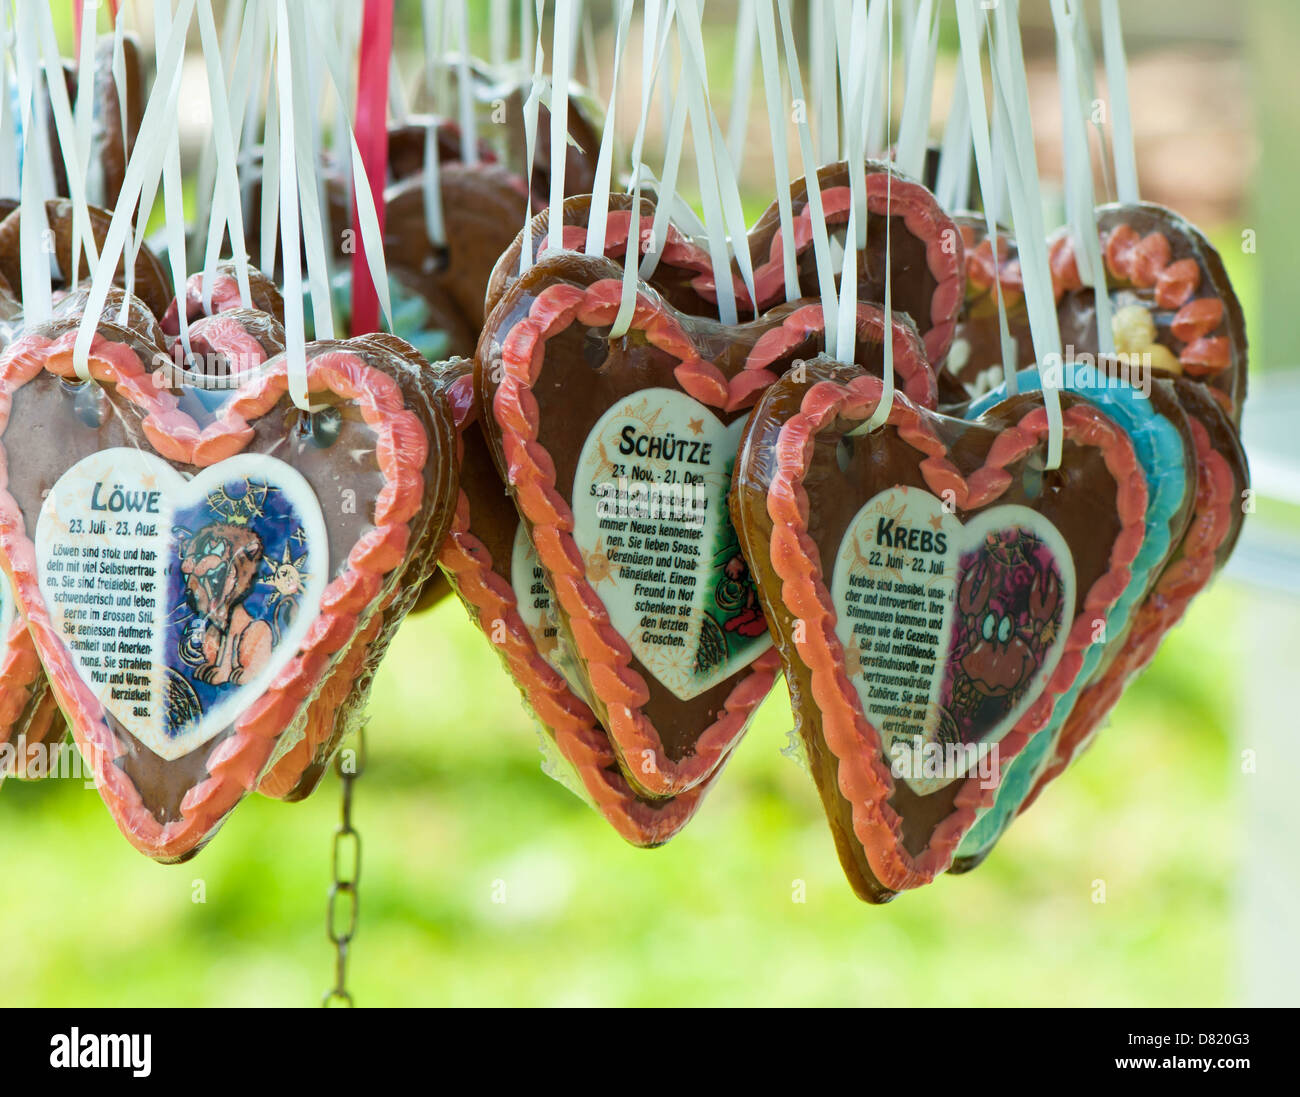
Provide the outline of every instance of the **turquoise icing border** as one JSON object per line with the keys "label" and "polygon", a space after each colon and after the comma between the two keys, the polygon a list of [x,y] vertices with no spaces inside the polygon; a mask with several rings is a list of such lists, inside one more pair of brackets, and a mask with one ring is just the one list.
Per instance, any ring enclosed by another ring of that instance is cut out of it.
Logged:
{"label": "turquoise icing border", "polygon": [[[430,325],[428,306],[424,299],[397,279],[389,278],[389,289],[392,312],[392,333],[406,340],[430,362],[444,361],[448,356],[449,341],[445,332]],[[331,281],[331,296],[334,314],[342,331],[349,330],[351,310],[351,272],[347,267],[336,271]],[[304,286],[304,311],[307,339],[314,339],[309,288]]]}
{"label": "turquoise icing border", "polygon": [[[1105,619],[1106,636],[1122,634],[1134,609],[1146,591],[1152,570],[1160,565],[1171,547],[1171,522],[1181,507],[1187,491],[1186,454],[1181,433],[1152,406],[1150,399],[1125,382],[1111,381],[1098,386],[1095,367],[1076,367],[1066,387],[1099,407],[1128,434],[1146,476],[1149,496],[1143,543],[1132,567],[1132,579]],[[1050,758],[1054,744],[1079,695],[1100,663],[1106,645],[1094,642],[1085,650],[1080,673],[1071,688],[1058,699],[1048,725],[1035,735],[1010,764],[999,786],[994,804],[983,812],[959,846],[957,857],[980,856],[992,848],[1024,802]],[[1006,398],[1005,383],[969,405],[964,418],[973,420]],[[1019,391],[1036,391],[1041,387],[1037,371],[1032,369],[1018,373]]]}

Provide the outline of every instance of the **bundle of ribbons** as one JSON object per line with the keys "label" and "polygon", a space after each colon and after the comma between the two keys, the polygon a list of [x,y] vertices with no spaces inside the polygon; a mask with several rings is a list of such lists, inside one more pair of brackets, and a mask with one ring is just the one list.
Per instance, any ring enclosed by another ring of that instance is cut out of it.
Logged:
{"label": "bundle of ribbons", "polygon": [[[1248,359],[1242,312],[1220,259],[1203,234],[1169,209],[1140,200],[1117,3],[1098,3],[1109,109],[1096,164],[1088,4],[1052,0],[1065,153],[1061,227],[1048,230],[1015,0],[813,0],[799,29],[789,0],[741,0],[726,132],[711,87],[701,0],[492,3],[492,56],[473,57],[469,4],[423,2],[417,63],[394,49],[393,1],[231,0],[218,29],[210,0],[154,0],[149,51],[114,5],[77,0],[79,44],[65,63],[45,5],[7,4],[0,187],[12,192],[0,228],[0,745],[7,774],[37,778],[42,750],[70,731],[122,833],[151,858],[179,862],[199,851],[245,794],[303,799],[363,717],[379,664],[405,616],[457,595],[540,725],[547,768],[636,846],[663,845],[692,818],[779,678],[789,690],[797,752],[816,784],[848,882],[872,903],[981,863],[1010,823],[1091,743],[1123,691],[1231,554],[1250,495],[1239,431]],[[212,121],[186,205],[179,132],[186,37],[197,27]],[[933,96],[943,22],[958,28],[957,80],[945,114]],[[738,180],[761,154],[772,204],[748,226]],[[595,26],[611,41],[608,104],[601,118]],[[750,141],[749,102],[757,69],[769,142]],[[694,164],[698,208],[682,196],[683,161]],[[634,128],[614,116],[620,102],[640,105]],[[662,160],[649,164],[650,132],[662,132]]]}

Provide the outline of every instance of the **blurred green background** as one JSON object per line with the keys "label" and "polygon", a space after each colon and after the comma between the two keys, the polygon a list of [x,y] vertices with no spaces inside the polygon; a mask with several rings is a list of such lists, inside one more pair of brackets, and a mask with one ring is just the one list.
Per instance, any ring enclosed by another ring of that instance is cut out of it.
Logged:
{"label": "blurred green background", "polygon": [[[369,766],[356,787],[355,817],[364,842],[361,927],[352,956],[351,988],[362,1005],[884,1005],[1215,1004],[1232,997],[1230,890],[1238,841],[1227,729],[1235,692],[1231,674],[1205,675],[1236,627],[1232,593],[1221,586],[1201,600],[1124,702],[1100,742],[1021,819],[983,867],[872,909],[858,902],[843,879],[810,778],[780,751],[792,720],[785,688],[778,686],[692,824],[668,846],[647,852],[627,847],[592,810],[540,772],[537,739],[489,645],[453,603],[406,622],[378,679],[368,734]],[[196,861],[175,868],[149,863],[123,841],[95,793],[70,780],[6,784],[0,794],[0,922],[8,927],[0,957],[0,1000],[9,1005],[299,1005],[315,1003],[330,984],[333,958],[324,930],[331,833],[338,816],[338,780],[333,776],[301,806],[249,798]],[[806,902],[793,902],[797,880],[806,883]],[[1105,881],[1105,903],[1093,902],[1097,880]],[[207,902],[194,903],[198,880]]]}
{"label": "blurred green background", "polygon": [[[856,901],[842,877],[811,779],[781,751],[792,721],[785,689],[778,685],[693,823],[666,848],[640,852],[624,845],[596,814],[540,772],[537,737],[489,646],[453,602],[406,622],[378,678],[368,734],[369,768],[357,785],[354,816],[364,841],[360,933],[353,947],[349,983],[360,1005],[1216,1005],[1247,999],[1244,952],[1257,947],[1240,899],[1242,864],[1253,855],[1246,807],[1256,792],[1239,761],[1249,680],[1255,592],[1229,578],[1202,597],[1124,699],[1098,743],[1019,820],[984,866],[872,909]],[[331,836],[338,819],[339,781],[332,774],[308,803],[288,806],[251,796],[195,862],[160,868],[127,847],[94,792],[71,780],[3,784],[0,799],[0,1005],[314,1005],[333,980],[333,953],[324,933]],[[1262,128],[1293,136],[1298,120],[1278,88],[1295,80],[1267,25],[1248,30],[1243,12],[1206,4],[1128,4],[1135,86],[1175,78],[1170,100],[1195,90],[1212,105],[1170,123],[1163,93],[1135,98],[1145,187],[1205,225],[1225,254],[1252,326],[1273,331],[1255,367],[1275,372],[1294,361],[1294,322],[1262,303],[1278,294],[1283,234],[1274,209],[1294,149],[1260,139]],[[709,3],[714,88],[729,86],[731,4]],[[1295,543],[1300,508],[1263,499],[1258,517]],[[1030,64],[1052,67],[1041,38],[1029,31]],[[1276,2],[1272,10],[1295,45],[1293,9]],[[1244,227],[1260,228],[1259,256],[1238,246]],[[767,200],[750,175],[746,206],[755,213]],[[1274,601],[1296,639],[1296,602]],[[1262,917],[1294,920],[1285,904]],[[1027,18],[1041,26],[1036,3],[1025,0]],[[623,109],[619,129],[635,125],[634,110]],[[763,113],[757,87],[751,117]]]}

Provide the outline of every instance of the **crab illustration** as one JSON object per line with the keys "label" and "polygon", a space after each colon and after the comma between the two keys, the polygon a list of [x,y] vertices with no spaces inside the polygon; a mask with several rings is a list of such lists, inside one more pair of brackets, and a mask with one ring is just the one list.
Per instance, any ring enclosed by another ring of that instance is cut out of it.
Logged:
{"label": "crab illustration", "polygon": [[1031,533],[1015,528],[990,534],[964,571],[957,593],[957,635],[949,660],[950,691],[944,721],[964,742],[979,739],[984,729],[1019,705],[1058,634],[1063,611],[1062,582],[1041,540]]}

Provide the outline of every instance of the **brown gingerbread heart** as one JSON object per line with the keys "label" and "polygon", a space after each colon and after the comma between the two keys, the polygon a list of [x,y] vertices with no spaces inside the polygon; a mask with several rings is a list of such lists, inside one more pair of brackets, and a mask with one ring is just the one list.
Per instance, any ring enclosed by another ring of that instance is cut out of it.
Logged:
{"label": "brown gingerbread heart", "polygon": [[[617,340],[608,336],[622,296],[622,268],[606,258],[550,252],[512,285],[493,309],[476,355],[476,377],[493,455],[510,488],[567,623],[593,708],[617,748],[630,781],[653,796],[675,795],[701,782],[724,760],[773,681],[777,662],[725,505],[736,441],[757,395],[795,361],[816,353],[825,342],[821,307],[804,301],[782,306],[749,323],[732,326],[679,313],[648,287],[639,288],[629,332]],[[933,404],[935,381],[913,329],[910,339],[897,334],[900,387]],[[859,341],[879,338],[879,310],[859,307]]]}
{"label": "brown gingerbread heart", "polygon": [[[90,351],[91,382],[77,382],[71,359],[77,321],[61,320],[26,333],[0,359],[0,444],[7,476],[0,502],[0,553],[53,689],[110,810],[131,843],[159,861],[192,856],[274,760],[283,737],[394,587],[424,507],[424,469],[431,447],[452,440],[449,418],[440,434],[426,404],[410,407],[396,374],[408,367],[393,356],[383,363],[347,347],[308,348],[307,385],[316,411],[304,415],[288,397],[288,366],[283,355],[265,364],[211,405],[162,385],[147,364],[166,357],[166,348],[102,322]],[[11,460],[15,438],[23,439],[24,462]],[[289,564],[262,577],[267,561]]]}
{"label": "brown gingerbread heart", "polygon": [[763,394],[742,440],[731,507],[782,657],[799,728],[845,872],[860,898],[880,903],[943,872],[979,810],[992,804],[1001,770],[1051,718],[1055,700],[1072,685],[1097,617],[1121,595],[1142,540],[1147,501],[1146,485],[1127,436],[1087,402],[1063,394],[1063,457],[1059,470],[1043,468],[1049,418],[1040,394],[1025,392],[971,423],[914,406],[905,396],[895,397],[884,425],[866,432],[882,396],[882,382],[868,371],[823,360],[806,364],[802,381],[789,374]]}

